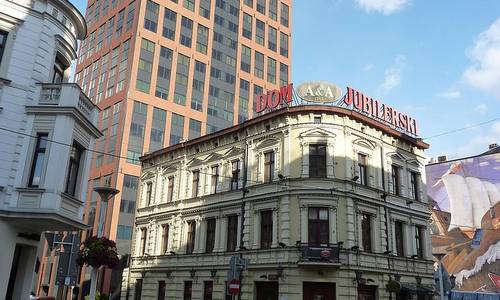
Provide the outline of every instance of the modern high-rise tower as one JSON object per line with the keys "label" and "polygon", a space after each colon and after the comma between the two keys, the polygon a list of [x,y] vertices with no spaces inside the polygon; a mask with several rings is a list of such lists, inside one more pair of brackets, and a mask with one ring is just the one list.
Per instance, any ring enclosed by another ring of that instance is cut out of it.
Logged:
{"label": "modern high-rise tower", "polygon": [[[291,0],[126,0],[89,0],[86,12],[88,35],[81,45],[75,80],[101,110],[98,126],[104,135],[96,144],[96,153],[93,158],[85,217],[94,232],[98,230],[100,202],[92,187],[99,185],[109,185],[122,191],[109,202],[104,229],[105,235],[116,241],[121,255],[129,253],[140,168],[138,157],[146,153],[228,127],[250,118],[254,113],[254,96],[266,90],[277,88],[289,83],[291,68]],[[116,276],[106,273],[102,285],[104,293],[119,290],[119,270]]]}

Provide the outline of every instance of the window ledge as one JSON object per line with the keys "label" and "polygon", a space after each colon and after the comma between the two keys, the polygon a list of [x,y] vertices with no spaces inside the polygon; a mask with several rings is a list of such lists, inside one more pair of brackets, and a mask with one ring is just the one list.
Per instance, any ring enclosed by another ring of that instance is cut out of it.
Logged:
{"label": "window ledge", "polygon": [[18,187],[15,189],[19,192],[37,193],[43,193],[47,190],[43,188],[31,187]]}

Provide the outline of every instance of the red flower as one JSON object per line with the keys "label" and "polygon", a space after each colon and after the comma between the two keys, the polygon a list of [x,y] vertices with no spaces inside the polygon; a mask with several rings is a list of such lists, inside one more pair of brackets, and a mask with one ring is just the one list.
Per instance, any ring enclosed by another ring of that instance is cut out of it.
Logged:
{"label": "red flower", "polygon": [[116,243],[115,242],[104,237],[99,238],[94,236],[88,238],[83,242],[83,246],[78,253],[77,262],[80,266],[85,264],[97,268],[102,266],[106,266],[112,268],[117,265],[119,261],[117,253]]}

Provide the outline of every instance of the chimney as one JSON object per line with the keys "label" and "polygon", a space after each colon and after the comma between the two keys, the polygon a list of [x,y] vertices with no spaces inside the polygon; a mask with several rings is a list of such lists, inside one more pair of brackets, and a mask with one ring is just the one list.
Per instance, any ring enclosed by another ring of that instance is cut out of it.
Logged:
{"label": "chimney", "polygon": [[447,156],[445,155],[441,156],[438,156],[437,160],[438,162],[439,163],[447,161]]}
{"label": "chimney", "polygon": [[493,149],[498,147],[498,144],[497,143],[493,143],[489,145],[489,150]]}

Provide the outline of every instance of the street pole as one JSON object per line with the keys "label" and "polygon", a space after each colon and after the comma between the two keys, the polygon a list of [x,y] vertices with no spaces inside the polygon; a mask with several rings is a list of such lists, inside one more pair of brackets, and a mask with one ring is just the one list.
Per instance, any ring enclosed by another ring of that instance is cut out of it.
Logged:
{"label": "street pole", "polygon": [[442,263],[440,262],[439,261],[438,268],[440,291],[440,298],[441,300],[445,300],[444,293],[443,273]]}
{"label": "street pole", "polygon": [[[108,201],[120,191],[116,189],[109,187],[95,187],[94,191],[98,193],[100,197],[101,201],[101,205],[102,209],[100,209],[100,214],[98,227],[100,227],[102,222],[102,228],[98,228],[97,237],[99,238],[105,235],[105,230],[107,207]],[[97,267],[91,267],[91,280],[89,296],[89,300],[95,300],[95,296],[97,284],[98,270],[100,269]],[[101,216],[105,216],[102,219]]]}

